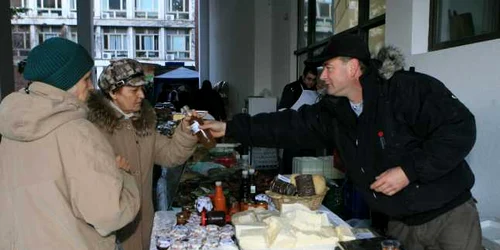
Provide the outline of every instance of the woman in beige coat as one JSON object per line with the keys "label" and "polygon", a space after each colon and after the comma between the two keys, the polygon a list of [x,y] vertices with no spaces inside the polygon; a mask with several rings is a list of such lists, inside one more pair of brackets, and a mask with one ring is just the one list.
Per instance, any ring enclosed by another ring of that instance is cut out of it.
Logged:
{"label": "woman in beige coat", "polygon": [[183,163],[191,156],[195,149],[197,139],[190,131],[188,122],[186,118],[177,129],[171,139],[156,132],[156,118],[154,110],[144,99],[143,85],[146,83],[142,67],[139,62],[131,59],[121,59],[113,62],[105,68],[99,79],[99,86],[102,92],[91,95],[88,104],[90,110],[89,119],[100,128],[112,145],[118,155],[122,155],[128,160],[131,167],[130,171],[137,181],[141,195],[141,210],[134,221],[118,232],[118,238],[125,250],[145,250],[149,248],[154,212],[152,197],[152,174],[154,164],[165,166],[175,166]]}
{"label": "woman in beige coat", "polygon": [[60,38],[51,38],[32,50],[28,57],[24,77],[28,80],[35,81],[27,88],[11,94],[4,99],[0,105],[0,132],[3,136],[0,146],[0,250],[53,250],[57,249],[72,250],[114,250],[116,246],[115,237],[112,233],[132,221],[139,210],[139,190],[132,176],[118,168],[112,147],[102,136],[97,128],[86,119],[88,109],[85,104],[89,90],[94,89],[90,77],[93,61],[84,48],[68,40]]}

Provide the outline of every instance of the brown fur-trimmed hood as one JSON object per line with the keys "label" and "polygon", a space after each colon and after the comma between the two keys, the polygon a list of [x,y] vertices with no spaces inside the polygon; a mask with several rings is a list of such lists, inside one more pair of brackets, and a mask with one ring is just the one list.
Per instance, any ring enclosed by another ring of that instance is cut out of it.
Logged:
{"label": "brown fur-trimmed hood", "polygon": [[[87,103],[89,110],[88,115],[88,119],[98,127],[105,130],[110,133],[114,133],[116,130],[121,129],[124,120],[123,115],[110,105],[110,101],[99,91],[94,91],[89,97]],[[148,101],[144,100],[140,111],[131,118],[132,124],[135,129],[136,134],[141,137],[151,135],[156,129],[156,115],[152,107]]]}

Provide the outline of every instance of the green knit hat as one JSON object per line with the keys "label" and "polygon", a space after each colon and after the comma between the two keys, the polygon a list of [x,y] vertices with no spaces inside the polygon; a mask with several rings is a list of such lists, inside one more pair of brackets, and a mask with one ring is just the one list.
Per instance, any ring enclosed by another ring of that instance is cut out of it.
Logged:
{"label": "green knit hat", "polygon": [[24,79],[32,81],[39,81],[53,86],[66,91],[75,85],[85,74],[91,70],[94,65],[94,61],[87,51],[82,46],[67,39],[56,37],[49,39],[32,49],[28,55],[24,73]]}

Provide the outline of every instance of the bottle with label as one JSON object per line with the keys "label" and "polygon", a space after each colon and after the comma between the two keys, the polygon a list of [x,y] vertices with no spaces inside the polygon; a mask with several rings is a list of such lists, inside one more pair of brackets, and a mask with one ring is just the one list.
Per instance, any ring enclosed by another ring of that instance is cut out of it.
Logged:
{"label": "bottle with label", "polygon": [[[215,147],[216,146],[216,142],[215,140],[210,133],[206,131],[199,128],[200,125],[203,125],[203,119],[198,117],[192,117],[190,123],[191,127],[191,131],[198,137],[198,140],[205,148],[210,149]],[[181,110],[182,110],[182,114],[183,113],[187,116],[191,115],[192,111],[191,110],[188,106],[183,106]]]}
{"label": "bottle with label", "polygon": [[250,187],[249,183],[248,170],[243,170],[242,173],[242,177],[240,189],[240,201],[243,202],[248,202],[249,200],[249,191]]}
{"label": "bottle with label", "polygon": [[214,211],[220,211],[227,212],[226,199],[223,192],[222,185],[221,181],[217,181],[216,184],[214,197],[213,199]]}
{"label": "bottle with label", "polygon": [[255,170],[254,168],[250,168],[248,172],[249,174],[249,197],[250,201],[254,201],[256,194],[256,189],[255,174]]}

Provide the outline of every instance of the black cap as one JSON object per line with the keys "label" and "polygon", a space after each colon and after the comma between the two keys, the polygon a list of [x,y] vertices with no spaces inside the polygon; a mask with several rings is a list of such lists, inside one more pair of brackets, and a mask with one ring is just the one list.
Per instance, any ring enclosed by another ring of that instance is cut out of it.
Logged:
{"label": "black cap", "polygon": [[320,54],[316,56],[305,61],[304,63],[309,66],[313,66],[317,67],[322,65],[326,61],[339,56],[349,57],[356,58],[364,63],[368,63],[370,59],[370,54],[367,43],[360,36],[351,34],[344,34],[342,35],[333,36]]}

